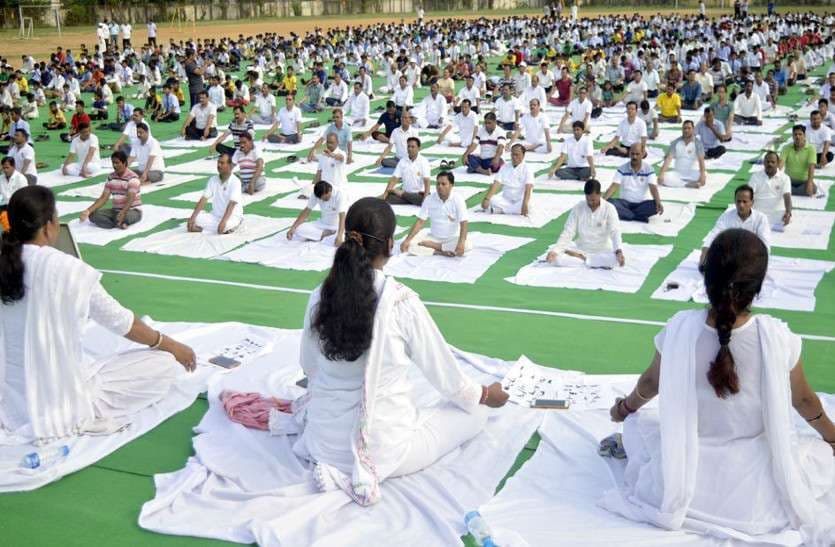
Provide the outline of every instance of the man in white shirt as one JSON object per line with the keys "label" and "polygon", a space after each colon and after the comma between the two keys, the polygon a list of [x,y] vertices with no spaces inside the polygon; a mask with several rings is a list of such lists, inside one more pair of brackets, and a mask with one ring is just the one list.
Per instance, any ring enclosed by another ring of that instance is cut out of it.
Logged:
{"label": "man in white shirt", "polygon": [[2,167],[2,172],[0,172],[0,212],[5,212],[12,195],[18,190],[29,185],[26,177],[15,168],[15,160],[10,157],[4,157],[0,163]]}
{"label": "man in white shirt", "polygon": [[128,161],[130,167],[135,161],[138,167],[135,171],[139,176],[140,181],[142,184],[159,182],[163,180],[165,169],[164,156],[159,142],[151,136],[148,125],[143,122],[139,122],[136,126],[137,143],[131,147],[131,152]]}
{"label": "man in white shirt", "polygon": [[369,119],[370,111],[370,102],[369,97],[365,94],[361,81],[354,82],[353,91],[348,100],[345,114],[347,123],[353,126],[364,127]]}
{"label": "man in white shirt", "polygon": [[[454,175],[448,171],[441,171],[436,178],[436,191],[424,200],[415,222],[408,235],[401,244],[401,252],[419,256],[441,255],[449,257],[462,256],[472,249],[472,243],[467,239],[468,227],[468,212],[465,200],[454,192]],[[430,221],[430,230],[422,230],[427,219]]]}
{"label": "man in white shirt", "polygon": [[32,145],[28,142],[29,136],[25,129],[19,128],[14,132],[13,139],[13,143],[8,152],[8,156],[14,159],[16,170],[25,176],[29,185],[37,184],[38,176],[35,157],[35,151]]}
{"label": "man in white shirt", "polygon": [[409,85],[406,76],[401,75],[398,81],[398,85],[393,92],[393,99],[395,103],[397,112],[402,115],[404,111],[413,107],[414,105],[414,91],[413,87]]}
{"label": "man in white shirt", "polygon": [[[321,241],[334,234],[334,246],[338,247],[344,242],[345,219],[349,204],[345,189],[334,186],[326,180],[318,180],[313,187],[313,194],[309,199],[307,204],[287,232],[287,239],[301,241]],[[318,207],[322,213],[318,220],[310,222],[305,222],[311,212]]]}
{"label": "man in white shirt", "polygon": [[561,153],[559,157],[549,172],[549,178],[556,177],[562,180],[587,180],[591,178],[596,178],[596,174],[593,157],[594,152],[592,138],[584,133],[585,124],[581,121],[574,121],[573,126],[573,135],[565,139]]}
{"label": "man in white shirt", "polygon": [[349,91],[347,84],[342,78],[339,72],[334,72],[333,76],[333,80],[327,88],[325,96],[325,102],[327,106],[336,107],[342,107],[348,99]]}
{"label": "man in white shirt", "polygon": [[[477,132],[478,126],[478,118],[475,113],[471,109],[470,101],[464,98],[461,102],[460,111],[453,116],[451,120],[443,130],[439,136],[437,142],[441,144],[445,143],[450,146],[458,146],[468,148],[473,141]],[[458,139],[446,138],[447,135],[454,127],[457,129]]]}
{"label": "man in white shirt", "polygon": [[770,251],[770,236],[771,230],[768,217],[763,213],[753,208],[754,190],[748,185],[741,185],[735,191],[735,208],[724,212],[718,219],[714,227],[704,239],[699,263],[701,268],[704,265],[708,250],[714,239],[723,231],[734,228],[739,228],[747,230],[757,235]]}
{"label": "man in white shirt", "polygon": [[[295,98],[291,95],[285,96],[285,106],[279,110],[276,121],[264,137],[264,140],[273,143],[280,143],[295,144],[299,143],[301,138],[302,118],[302,112],[295,104]],[[280,127],[280,133],[276,133]]]}
{"label": "man in white shirt", "polygon": [[815,147],[816,157],[817,169],[824,169],[833,159],[833,153],[830,149],[833,136],[832,130],[822,123],[823,119],[820,110],[813,110],[810,115],[810,120],[806,125],[806,142]]}
{"label": "man in white shirt", "polygon": [[200,91],[198,94],[198,103],[193,106],[181,129],[181,136],[187,140],[204,140],[217,137],[216,121],[217,115],[216,108],[208,101],[208,95],[206,91]]}
{"label": "man in white shirt", "polygon": [[530,105],[531,100],[538,100],[540,105],[541,106],[546,104],[547,95],[543,87],[539,83],[539,79],[537,75],[533,75],[531,78],[531,85],[523,91],[520,100],[523,105]]}
{"label": "man in white shirt", "polygon": [[[393,130],[388,144],[375,163],[376,165],[388,168],[396,168],[400,160],[408,156],[407,142],[409,138],[419,138],[419,131],[412,124],[413,119],[411,113],[407,111],[403,111],[400,119],[401,125]],[[392,158],[386,157],[391,150],[394,146],[395,156]]]}
{"label": "man in white shirt", "polygon": [[502,96],[496,101],[494,110],[499,127],[508,132],[515,131],[519,120],[520,108],[517,99],[511,94],[511,86],[505,83],[502,87]]}
{"label": "man in white shirt", "polygon": [[[664,210],[657,187],[656,176],[652,166],[642,160],[643,147],[638,144],[630,148],[630,161],[618,168],[611,184],[604,195],[604,199],[614,205],[621,220],[627,221],[648,222],[653,215],[662,215]],[[617,199],[610,199],[619,188],[621,196]],[[651,195],[652,199],[645,199],[648,193]]]}
{"label": "man in white shirt", "polygon": [[448,106],[446,100],[439,92],[439,87],[437,83],[433,83],[430,87],[430,94],[424,97],[421,106],[423,107],[425,114],[423,118],[418,121],[420,127],[424,128],[437,129],[442,127],[445,121]]}
{"label": "man in white shirt", "polygon": [[[701,140],[696,138],[694,132],[694,123],[690,120],[686,120],[682,126],[682,137],[677,138],[671,143],[666,155],[658,176],[658,184],[673,187],[683,187],[698,188],[706,184],[705,153],[704,148]],[[671,161],[674,161],[673,169],[669,170]]]}
{"label": "man in white shirt", "polygon": [[734,102],[734,121],[744,125],[762,125],[762,107],[759,95],[753,92],[753,81],[749,80],[745,84],[744,92],[737,96]]}
{"label": "man in white shirt", "polygon": [[[211,234],[228,234],[237,229],[243,221],[242,192],[242,185],[240,179],[232,173],[233,164],[229,155],[221,154],[217,161],[218,174],[211,177],[203,194],[196,205],[192,214],[187,223],[187,231],[192,232],[200,232],[205,231]],[[212,211],[207,213],[203,210],[210,200],[212,205]]]}
{"label": "man in white shirt", "polygon": [[347,187],[347,177],[345,172],[346,156],[338,147],[338,140],[335,134],[329,134],[326,140],[326,145],[322,152],[318,157],[318,168],[313,180],[314,185],[320,180],[329,182],[333,187],[343,189]]}
{"label": "man in white shirt", "polygon": [[212,84],[207,91],[210,101],[215,107],[218,112],[221,112],[225,110],[226,101],[225,92],[221,83],[221,78],[218,76],[213,76],[211,79]]}
{"label": "man in white shirt", "polygon": [[[419,154],[421,143],[417,137],[409,137],[407,141],[407,156],[399,160],[393,175],[389,180],[386,189],[380,198],[393,205],[421,205],[430,192],[430,181],[431,169],[426,158]],[[399,181],[402,188],[395,188]]]}
{"label": "man in white shirt", "polygon": [[524,133],[524,140],[522,143],[526,152],[532,151],[538,153],[546,153],[550,154],[552,151],[552,145],[550,137],[550,124],[547,116],[541,112],[541,105],[537,99],[532,99],[529,104],[530,112],[522,116],[512,140],[519,141],[522,133]]}
{"label": "man in white shirt", "polygon": [[754,194],[753,208],[766,215],[773,230],[782,231],[784,226],[790,223],[792,214],[791,182],[789,176],[779,169],[779,155],[773,151],[768,151],[763,160],[763,170],[754,172],[749,182]]}
{"label": "man in white shirt", "polygon": [[627,104],[627,116],[619,124],[615,135],[610,142],[605,145],[601,150],[602,154],[624,157],[629,157],[632,146],[636,144],[640,145],[643,152],[643,157],[646,157],[646,145],[648,136],[646,124],[637,115],[638,105],[632,101]]}
{"label": "man in white shirt", "polygon": [[89,123],[83,122],[78,125],[79,131],[77,135],[71,140],[69,153],[62,166],[62,174],[66,176],[75,176],[85,178],[97,175],[101,170],[100,146],[97,136],[93,134]]}
{"label": "man in white shirt", "polygon": [[276,122],[276,99],[267,83],[261,85],[258,93],[256,94],[254,104],[250,111],[250,118],[254,124],[271,125]]}
{"label": "man in white shirt", "polygon": [[479,102],[481,95],[479,88],[475,86],[475,81],[473,75],[467,75],[465,79],[465,86],[460,89],[454,101],[455,106],[454,111],[459,112],[461,108],[461,103],[465,100],[469,101],[471,110],[478,114],[479,112]]}
{"label": "man in white shirt", "polygon": [[144,122],[144,110],[141,108],[135,108],[131,113],[130,118],[124,126],[120,135],[116,142],[113,146],[113,150],[121,150],[127,155],[131,155],[131,148],[137,144],[138,140],[136,129],[137,125]]}
{"label": "man in white shirt", "polygon": [[776,97],[772,97],[768,83],[763,80],[762,72],[756,72],[754,77],[755,79],[753,87],[754,92],[760,97],[760,102],[763,109],[765,111],[776,108]]}
{"label": "man in white shirt", "polygon": [[[534,172],[525,161],[525,147],[517,142],[511,146],[511,163],[504,165],[495,176],[494,180],[481,204],[483,211],[494,214],[510,214],[526,216],[530,213],[530,200],[532,195],[534,183]],[[500,188],[502,193],[498,194]]]}
{"label": "man in white shirt", "polygon": [[625,104],[631,101],[640,104],[642,101],[647,99],[647,94],[648,90],[647,85],[642,79],[643,76],[641,70],[636,70],[632,72],[633,79],[626,87],[625,94],[622,99]]}
{"label": "man in white shirt", "polygon": [[584,266],[595,268],[612,268],[616,265],[625,266],[625,259],[622,249],[622,241],[620,223],[615,206],[601,198],[601,186],[597,180],[591,179],[586,182],[584,188],[585,199],[572,208],[562,232],[554,246],[549,251],[546,257],[547,262],[562,267]]}
{"label": "man in white shirt", "polygon": [[[505,148],[506,138],[504,130],[498,126],[495,112],[488,112],[484,117],[484,123],[477,131],[474,138],[462,156],[462,163],[467,166],[467,173],[478,173],[483,175],[490,176],[498,172],[503,164],[502,155]],[[473,153],[478,146],[479,150],[479,156]]]}
{"label": "man in white shirt", "polygon": [[559,132],[573,132],[573,125],[579,121],[583,123],[584,131],[590,130],[590,118],[593,107],[592,103],[588,98],[587,88],[581,86],[578,91],[578,95],[567,105],[559,126]]}

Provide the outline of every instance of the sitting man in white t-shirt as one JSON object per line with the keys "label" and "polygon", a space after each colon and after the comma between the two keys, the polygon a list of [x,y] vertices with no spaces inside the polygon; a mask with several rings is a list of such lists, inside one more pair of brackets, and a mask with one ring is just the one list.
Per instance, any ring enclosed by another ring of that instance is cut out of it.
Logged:
{"label": "sitting man in white t-shirt", "polygon": [[753,189],[754,195],[753,206],[755,210],[759,211],[766,215],[773,231],[783,231],[785,225],[790,223],[792,215],[791,181],[787,174],[779,169],[779,155],[774,151],[768,151],[763,160],[763,170],[754,172],[748,184]]}
{"label": "sitting man in white t-shirt", "polygon": [[754,191],[748,184],[737,187],[734,194],[735,204],[735,209],[730,209],[720,215],[714,227],[704,239],[699,263],[700,268],[704,265],[708,250],[714,239],[723,231],[734,228],[744,229],[757,235],[770,251],[770,232],[769,221],[765,214],[753,208],[755,196]]}
{"label": "sitting man in white t-shirt", "polygon": [[217,112],[215,106],[209,102],[208,95],[204,90],[198,93],[198,103],[193,106],[181,129],[181,136],[187,140],[204,140],[217,137],[217,131],[216,127],[217,117]]}
{"label": "sitting man in white t-shirt", "polygon": [[590,128],[590,118],[593,107],[592,103],[588,98],[587,88],[581,86],[578,91],[578,95],[567,105],[559,126],[558,132],[573,132],[573,127],[574,123],[579,121],[583,123],[584,131],[588,132]]}
{"label": "sitting man in white t-shirt", "polygon": [[323,150],[317,157],[318,167],[311,184],[305,184],[300,188],[299,199],[309,199],[313,194],[313,190],[316,184],[320,181],[327,181],[335,188],[344,190],[347,186],[347,177],[345,171],[346,159],[346,155],[338,146],[338,138],[335,132],[327,135],[325,146]]}
{"label": "sitting man in white t-shirt", "polygon": [[[393,205],[421,205],[430,192],[430,181],[431,169],[426,158],[419,154],[421,143],[417,137],[410,137],[407,141],[407,156],[399,160],[393,175],[389,180],[386,189],[380,198]],[[395,188],[399,180],[401,188]]]}
{"label": "sitting man in white t-shirt", "polygon": [[[473,141],[476,135],[478,127],[478,117],[471,109],[471,102],[467,99],[463,99],[460,104],[460,111],[451,118],[450,122],[443,130],[439,136],[437,142],[439,144],[445,144],[449,146],[461,147],[468,148]],[[458,138],[446,137],[453,127],[457,129]]]}
{"label": "sitting man in white t-shirt", "polygon": [[573,124],[573,135],[565,138],[561,154],[549,172],[549,178],[556,177],[563,180],[580,180],[584,181],[596,177],[593,155],[594,153],[591,136],[584,134],[584,123],[576,120]]}
{"label": "sitting man in white t-shirt", "polygon": [[[462,256],[472,248],[471,242],[467,240],[468,226],[468,218],[466,202],[462,197],[454,192],[454,175],[448,171],[443,171],[436,176],[436,191],[424,200],[417,218],[408,235],[401,244],[401,252],[419,256],[429,256],[435,254],[449,257]],[[423,229],[427,219],[431,222],[429,231]]]}
{"label": "sitting man in white t-shirt", "polygon": [[[232,173],[233,165],[230,155],[221,154],[217,161],[218,174],[211,177],[203,194],[197,203],[192,214],[187,223],[187,231],[192,232],[203,232],[221,234],[227,234],[232,232],[240,226],[243,220],[242,193],[242,184],[239,178]],[[207,213],[203,210],[210,200],[212,205],[212,211]]]}
{"label": "sitting man in white t-shirt", "polygon": [[[683,187],[698,188],[704,186],[706,182],[705,153],[702,141],[695,136],[694,123],[690,120],[685,120],[682,125],[682,136],[671,142],[658,176],[658,184],[671,187]],[[671,161],[674,161],[673,168],[669,169]]]}
{"label": "sitting man in white t-shirt", "polygon": [[521,117],[516,131],[512,140],[519,143],[521,135],[524,133],[524,141],[521,142],[527,152],[532,151],[538,153],[552,153],[552,146],[550,138],[550,125],[547,115],[541,112],[541,105],[537,99],[534,99],[529,102],[530,112],[525,114]]}
{"label": "sitting man in white t-shirt", "polygon": [[[534,172],[525,161],[525,149],[523,145],[517,143],[511,146],[511,163],[504,164],[496,175],[495,179],[482,202],[482,209],[489,213],[496,214],[513,214],[527,216],[530,211],[530,204],[534,183]],[[500,187],[502,192],[498,194]]]}
{"label": "sitting man in white t-shirt", "polygon": [[69,152],[62,166],[62,175],[69,176],[91,177],[97,175],[101,170],[100,148],[97,136],[93,134],[89,123],[83,122],[78,125],[78,134],[72,139]]}
{"label": "sitting man in white t-shirt", "polygon": [[[320,180],[313,185],[313,193],[306,206],[300,213],[287,233],[287,240],[308,241],[321,241],[327,237],[335,234],[334,246],[338,247],[344,242],[345,218],[349,204],[344,188],[334,187],[331,183],[324,180]],[[318,206],[322,214],[317,221],[305,222],[309,215]]]}
{"label": "sitting man in white t-shirt", "polygon": [[163,152],[158,141],[150,135],[149,129],[146,123],[141,122],[136,125],[137,142],[131,146],[131,151],[128,163],[131,166],[134,162],[138,165],[135,171],[139,176],[141,184],[161,182],[164,178],[165,166]]}
{"label": "sitting man in white t-shirt", "polygon": [[346,103],[345,116],[345,122],[349,125],[359,127],[364,127],[368,121],[370,116],[370,100],[363,90],[363,86],[362,82],[358,81],[353,84],[353,93],[351,93]]}
{"label": "sitting man in white t-shirt", "polygon": [[269,84],[263,83],[255,97],[255,101],[250,110],[250,118],[254,124],[270,125],[276,122],[276,98],[272,93]]}
{"label": "sitting man in white t-shirt", "polygon": [[[657,215],[662,215],[664,211],[657,185],[656,176],[652,166],[642,160],[643,147],[639,144],[635,144],[629,149],[630,161],[619,167],[614,175],[613,182],[604,194],[603,199],[609,202],[615,207],[620,219],[626,221],[648,222],[651,217]],[[612,196],[619,190],[619,198],[612,200]],[[646,199],[648,193],[652,199]]]}

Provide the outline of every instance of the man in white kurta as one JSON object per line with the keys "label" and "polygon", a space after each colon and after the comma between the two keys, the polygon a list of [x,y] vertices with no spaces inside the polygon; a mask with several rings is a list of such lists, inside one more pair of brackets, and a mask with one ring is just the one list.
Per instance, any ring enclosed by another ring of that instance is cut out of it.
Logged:
{"label": "man in white kurta", "polygon": [[[434,254],[451,257],[462,256],[472,248],[472,244],[467,238],[468,215],[465,199],[454,192],[454,175],[450,172],[446,171],[438,174],[436,180],[436,192],[425,199],[417,216],[417,220],[401,244],[401,251],[415,256],[430,256]],[[428,232],[422,228],[429,219],[430,227]]]}
{"label": "man in white kurta", "polygon": [[704,239],[700,260],[700,264],[704,264],[708,249],[715,238],[724,231],[733,228],[741,228],[756,234],[770,250],[770,241],[771,225],[767,216],[763,213],[753,208],[754,192],[749,185],[741,185],[735,191],[735,208],[725,211],[718,219],[714,227]]}
{"label": "man in white kurta", "polygon": [[66,176],[91,177],[97,175],[101,170],[101,162],[99,141],[96,135],[92,134],[92,130],[89,124],[85,123],[80,123],[78,135],[71,141],[69,153],[66,158],[62,167],[62,174]]}
{"label": "man in white kurta", "polygon": [[[526,216],[530,213],[530,202],[534,185],[534,172],[525,161],[525,147],[518,143],[511,147],[511,162],[504,164],[497,174],[491,186],[482,202],[482,208],[487,212],[494,214],[512,214]],[[502,192],[498,194],[500,187]]]}
{"label": "man in white kurta", "polygon": [[[467,99],[463,99],[460,104],[460,111],[452,117],[450,121],[438,137],[438,144],[446,144],[450,146],[458,146],[466,148],[470,146],[474,139],[478,128],[478,118],[475,112],[471,108],[471,102]],[[447,137],[448,133],[455,127],[459,138],[451,137]]]}
{"label": "man in white kurta", "polygon": [[433,83],[430,88],[430,94],[423,98],[420,106],[424,111],[424,115],[419,121],[419,125],[423,128],[437,129],[443,127],[446,118],[448,106],[446,100],[439,92],[439,87],[437,83]]}
{"label": "man in white kurta", "polygon": [[748,184],[753,189],[754,195],[753,207],[766,215],[774,231],[781,231],[791,221],[792,213],[791,182],[789,176],[779,169],[779,157],[775,151],[769,151],[763,161],[764,169],[753,174]]}
{"label": "man in white kurta", "polygon": [[[233,164],[229,155],[221,154],[217,161],[218,174],[211,177],[187,224],[187,231],[192,232],[200,232],[205,231],[210,234],[225,234],[230,233],[239,227],[243,221],[242,192],[242,184],[239,178],[232,173]],[[213,209],[208,213],[203,210],[205,206],[210,201]]]}
{"label": "man in white kurta", "polygon": [[563,230],[556,243],[545,257],[548,262],[561,267],[573,267],[585,265],[594,268],[612,268],[617,265],[623,266],[625,262],[620,224],[617,211],[613,205],[602,199],[600,184],[597,180],[588,180],[584,188],[585,199],[572,208]]}
{"label": "man in white kurta", "polygon": [[345,112],[345,120],[349,125],[359,127],[364,127],[369,120],[370,112],[370,102],[369,98],[363,90],[362,83],[358,81],[354,83],[353,92],[348,99]]}
{"label": "man in white kurta", "polygon": [[[309,199],[307,205],[300,213],[287,233],[287,240],[310,241],[320,241],[329,236],[335,235],[334,246],[338,247],[344,242],[345,218],[349,204],[346,192],[343,188],[337,187],[324,180],[320,180],[314,185],[313,194]],[[317,221],[305,222],[311,212],[317,208],[321,209],[321,216]]]}
{"label": "man in white kurta", "polygon": [[537,99],[534,99],[529,102],[530,111],[522,116],[519,122],[519,126],[513,137],[513,141],[519,141],[522,134],[524,134],[524,141],[521,142],[527,152],[532,151],[538,153],[551,153],[552,147],[550,136],[550,123],[546,114],[541,111],[541,105]]}
{"label": "man in white kurta", "polygon": [[[699,188],[706,183],[705,155],[703,143],[695,135],[693,121],[685,120],[682,126],[682,136],[671,142],[658,176],[658,184],[673,187],[684,187]],[[671,170],[670,163],[674,163]]]}

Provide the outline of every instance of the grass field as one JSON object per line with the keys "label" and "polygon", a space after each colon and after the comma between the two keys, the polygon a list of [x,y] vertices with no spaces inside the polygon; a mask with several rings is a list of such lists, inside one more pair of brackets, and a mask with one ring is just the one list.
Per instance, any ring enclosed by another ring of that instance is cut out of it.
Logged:
{"label": "grass field", "polygon": [[[676,238],[626,235],[627,243],[674,244],[673,252],[654,266],[642,287],[636,294],[516,286],[504,280],[541,253],[560,233],[566,214],[538,230],[476,224],[472,230],[534,238],[533,242],[505,255],[473,285],[403,280],[428,302],[430,311],[450,342],[462,349],[513,360],[523,354],[541,364],[596,373],[641,372],[653,355],[652,339],[660,324],[680,309],[698,306],[649,299],[652,292],[688,253],[701,245],[702,239],[731,200],[734,186],[748,179],[750,164],[736,170],[733,180],[708,203],[698,207],[695,218]],[[141,504],[153,497],[152,474],[178,470],[191,453],[192,430],[208,406],[202,398],[185,411],[91,467],[35,492],[0,495],[0,535],[4,546],[43,545],[208,545],[216,542],[152,534],[139,529],[136,522]],[[127,239],[103,246],[82,245],[82,254],[89,263],[102,270],[135,272],[140,276],[106,272],[104,286],[127,307],[162,321],[235,321],[286,328],[300,328],[307,295],[280,289],[313,290],[325,274],[267,268],[262,266],[127,252],[120,249]],[[767,310],[788,322],[793,331],[822,338],[804,340],[803,357],[806,370],[816,390],[835,392],[835,274],[828,274],[818,288],[816,312],[808,313]],[[274,23],[221,22],[197,27],[203,34],[255,33],[259,27],[286,33],[289,24],[310,27],[312,20]],[[202,188],[205,176],[197,181],[144,196],[144,203],[185,208],[190,204],[170,198]],[[48,170],[58,167],[68,148],[53,135],[50,141],[37,144],[38,160],[50,164]],[[273,197],[247,206],[246,213],[289,218],[296,212],[272,207]],[[778,255],[835,260],[835,242],[826,251],[775,250]],[[180,125],[154,125],[153,135],[161,141],[174,136]],[[780,103],[797,106],[803,98],[799,89],[793,89]],[[369,22],[367,18],[317,20],[318,25]],[[168,161],[169,165],[203,157],[201,150]],[[71,30],[73,39],[92,41],[92,31]],[[117,132],[98,132],[103,145],[116,141]],[[517,466],[534,452],[536,436],[519,458]],[[141,274],[157,274],[189,279],[144,278]],[[240,283],[235,286],[210,284],[206,280]],[[168,27],[160,33],[163,40],[174,36]],[[229,121],[230,112],[221,115],[221,129]],[[45,52],[57,45],[44,39]],[[64,46],[74,44],[69,31]],[[55,189],[60,192],[89,182]],[[480,198],[472,197],[467,203],[474,206]],[[175,226],[172,220],[158,229]],[[826,210],[835,210],[831,199]],[[185,28],[179,36],[191,35]],[[635,322],[606,320],[616,318]]]}

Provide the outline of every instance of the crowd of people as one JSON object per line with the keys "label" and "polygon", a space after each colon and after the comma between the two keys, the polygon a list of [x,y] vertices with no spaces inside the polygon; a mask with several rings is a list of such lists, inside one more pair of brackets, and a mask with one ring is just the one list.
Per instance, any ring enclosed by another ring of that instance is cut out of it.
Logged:
{"label": "crowd of people", "polygon": [[[185,227],[189,232],[234,233],[244,222],[243,194],[257,195],[268,185],[262,144],[299,144],[304,138],[303,113],[331,113],[306,157],[318,167],[304,194],[308,202],[286,233],[288,239],[317,242],[333,236],[334,267],[312,297],[306,315],[301,365],[310,379],[306,426],[299,439],[307,458],[328,468],[352,499],[364,505],[379,501],[381,480],[421,470],[480,431],[486,420],[484,406],[501,407],[508,398],[499,383],[481,387],[459,371],[441,335],[416,294],[381,273],[394,248],[394,205],[419,206],[419,214],[398,250],[415,255],[463,256],[471,251],[468,205],[456,191],[455,162],[444,161],[438,174],[421,149],[431,142],[455,149],[467,171],[488,177],[491,185],[480,198],[484,213],[530,216],[536,181],[529,155],[551,158],[550,177],[584,183],[584,198],[573,209],[545,260],[557,267],[620,268],[628,262],[620,235],[622,221],[648,222],[664,212],[664,188],[701,188],[734,135],[747,126],[758,126],[788,90],[808,82],[809,119],[794,119],[790,142],[765,154],[761,169],[735,190],[735,208],[721,215],[704,242],[700,261],[710,302],[709,310],[679,314],[656,338],[657,356],[632,393],[612,406],[612,419],[626,422],[623,437],[629,459],[624,496],[632,506],[620,514],[666,527],[711,530],[723,527],[753,534],[800,528],[812,543],[835,542],[835,527],[818,505],[835,489],[835,428],[806,382],[799,357],[801,341],[783,324],[749,309],[765,278],[770,234],[792,222],[792,197],[817,195],[816,172],[832,163],[835,143],[835,16],[810,14],[754,15],[741,4],[734,17],[610,15],[579,19],[574,3],[567,18],[561,1],[546,17],[446,19],[323,30],[285,36],[274,33],[158,43],[155,23],[148,23],[148,43],[133,45],[131,24],[101,23],[92,48],[58,49],[47,62],[24,55],[15,69],[4,60],[0,80],[3,150],[0,203],[5,229],[0,265],[2,344],[6,370],[0,406],[2,427],[38,438],[110,426],[141,405],[153,404],[171,381],[174,359],[189,370],[196,363],[192,350],[148,328],[104,292],[93,269],[49,250],[57,235],[55,197],[38,184],[37,144],[56,136],[70,146],[59,173],[69,182],[107,174],[103,192],[79,217],[102,229],[124,229],[142,221],[142,189],[168,177],[161,144],[152,134],[173,123],[184,140],[203,141],[218,164]],[[80,338],[85,311],[115,333],[175,357],[150,352],[128,363],[115,361],[97,373],[123,381],[135,373],[137,386],[156,385],[140,399],[109,393],[106,382],[72,392],[91,377],[77,354],[58,346]],[[357,141],[385,144],[374,165],[391,171],[382,196],[352,202],[347,172]],[[413,362],[451,404],[418,427],[414,408],[393,385],[403,383]],[[820,434],[802,455],[793,448],[780,450],[774,436],[792,436],[791,406]],[[348,438],[357,420],[370,419],[364,400],[377,396],[376,411],[404,417],[376,429],[371,438]],[[646,157],[662,126],[678,130],[657,172]],[[61,377],[32,379],[35,355],[68,361]],[[47,421],[25,399],[34,388],[48,394],[61,419]],[[630,418],[655,396],[667,402],[660,424]],[[596,155],[622,157],[611,184],[605,187],[597,177]],[[602,117],[620,116],[612,136],[595,152],[593,134]],[[731,515],[720,501],[756,491],[757,504],[742,503]],[[671,484],[695,458],[703,458],[693,482]],[[107,165],[102,160],[101,133],[119,132]],[[689,442],[676,453],[663,440],[675,426]],[[68,330],[63,337],[33,336],[33,323]],[[692,375],[670,374],[680,385],[660,374],[685,362]],[[47,121],[37,128],[40,107],[47,108]],[[673,466],[659,463],[673,453],[679,458]],[[233,112],[228,126],[218,121],[225,111]],[[49,283],[69,279],[56,294]],[[822,83],[811,73],[825,67]],[[829,488],[808,487],[829,480]]]}

